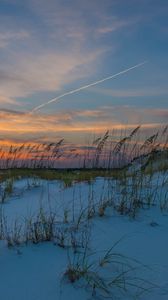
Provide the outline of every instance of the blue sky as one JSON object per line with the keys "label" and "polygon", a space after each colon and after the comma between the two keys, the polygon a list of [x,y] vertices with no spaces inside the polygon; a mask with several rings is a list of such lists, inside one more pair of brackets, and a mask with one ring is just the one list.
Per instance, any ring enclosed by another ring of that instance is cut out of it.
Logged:
{"label": "blue sky", "polygon": [[[168,88],[167,84],[168,72],[168,61],[167,57],[168,49],[168,2],[163,0],[159,1],[151,0],[87,0],[83,1],[45,0],[0,0],[0,114],[1,118],[0,125],[0,138],[39,138],[43,135],[53,137],[65,134],[72,135],[77,137],[85,131],[89,132],[102,131],[108,128],[128,125],[133,126],[139,123],[143,124],[147,127],[162,125],[166,124],[168,120]],[[149,61],[145,65],[119,77],[75,94],[67,96],[57,103],[50,104],[33,115],[26,114],[31,109],[65,92],[116,73],[145,60]]]}

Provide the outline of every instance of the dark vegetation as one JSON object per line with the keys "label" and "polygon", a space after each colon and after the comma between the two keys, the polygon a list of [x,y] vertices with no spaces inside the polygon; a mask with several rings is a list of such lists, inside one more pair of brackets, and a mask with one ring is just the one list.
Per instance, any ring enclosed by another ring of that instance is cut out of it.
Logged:
{"label": "dark vegetation", "polygon": [[[150,136],[146,138],[142,135],[140,125],[127,134],[122,134],[117,140],[113,132],[108,131],[102,136],[100,136],[95,139],[87,146],[82,147],[81,149],[72,147],[64,142],[64,138],[54,143],[30,144],[24,143],[20,146],[11,146],[5,149],[1,146],[0,153],[0,170],[11,169],[15,169],[15,174],[17,169],[22,169],[21,172],[23,175],[24,169],[40,169],[39,175],[43,176],[42,168],[52,171],[45,173],[49,176],[56,176],[51,169],[84,169],[88,170],[92,169],[93,172],[98,169],[109,170],[117,168],[122,168],[128,165],[138,158],[143,158],[149,154],[151,158],[157,153],[166,151],[168,146],[168,126],[166,126]],[[56,173],[61,175],[61,171]]]}
{"label": "dark vegetation", "polygon": [[[130,133],[121,138],[116,142],[113,141],[112,134],[108,131],[101,137],[97,138],[91,143],[92,147],[86,147],[85,151],[81,155],[76,153],[76,149],[64,150],[64,140],[62,139],[56,143],[44,144],[40,144],[31,146],[26,144],[16,147],[11,146],[8,151],[6,150],[0,149],[0,180],[1,182],[8,179],[17,179],[27,177],[37,177],[41,179],[56,180],[63,180],[66,186],[70,185],[74,182],[87,181],[89,182],[97,177],[122,177],[124,173],[123,171],[129,169],[131,165],[140,164],[145,174],[155,172],[156,169],[161,171],[168,168],[168,126],[166,126],[147,138],[143,142],[140,136],[140,126],[138,126]],[[69,168],[64,167],[58,168],[57,165],[60,159],[68,159],[72,159],[72,166]],[[74,159],[77,167],[73,167]],[[153,163],[157,161],[157,165]],[[8,156],[4,158],[6,154]]]}
{"label": "dark vegetation", "polygon": [[[56,245],[67,251],[67,265],[62,278],[74,284],[79,283],[90,291],[92,298],[104,299],[105,298],[112,299],[117,289],[117,294],[126,295],[131,291],[130,299],[135,299],[135,288],[141,294],[157,287],[139,276],[134,270],[142,266],[139,262],[134,261],[115,251],[115,244],[100,257],[96,251],[93,255],[90,241],[93,221],[99,218],[103,219],[106,215],[112,217],[113,213],[135,219],[139,212],[158,206],[162,212],[168,212],[168,178],[168,126],[148,137],[143,142],[138,136],[140,125],[131,132],[115,142],[111,139],[111,135],[108,131],[102,136],[94,140],[91,147],[86,148],[82,156],[74,154],[79,164],[74,168],[58,168],[57,163],[62,157],[67,158],[68,153],[64,153],[63,139],[55,144],[40,145],[31,147],[26,145],[9,149],[6,161],[1,150],[1,158],[0,185],[2,189],[0,208],[0,240],[6,241],[8,247],[19,247],[31,243],[35,244],[52,241]],[[65,188],[69,188],[79,182],[86,182],[89,191],[86,197],[84,207],[73,194],[71,201],[73,205],[70,212],[65,206],[61,219],[58,212],[50,209],[50,202],[47,210],[40,206],[35,215],[15,220],[11,225],[4,213],[4,206],[12,193],[14,181],[22,178],[46,180],[48,187],[48,193],[46,201],[50,200],[49,191],[49,181],[54,180],[63,182]],[[94,188],[94,183],[99,176],[102,183],[99,195],[95,197]],[[78,208],[76,213],[74,209],[75,204]],[[109,268],[110,272],[105,272]]]}

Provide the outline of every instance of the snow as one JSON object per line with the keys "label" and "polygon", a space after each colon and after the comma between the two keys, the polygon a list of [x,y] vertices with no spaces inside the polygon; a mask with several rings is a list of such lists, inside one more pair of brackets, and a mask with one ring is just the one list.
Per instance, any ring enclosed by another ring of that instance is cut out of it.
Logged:
{"label": "snow", "polygon": [[[143,295],[141,299],[146,300],[164,300],[168,299],[168,261],[167,257],[168,241],[168,215],[167,211],[161,211],[159,205],[154,205],[149,209],[145,208],[140,210],[134,220],[127,215],[121,215],[112,207],[107,208],[103,217],[99,217],[97,213],[89,222],[91,226],[90,247],[92,253],[94,253],[94,259],[99,259],[102,253],[112,247],[115,242],[120,241],[115,248],[115,252],[120,253],[127,257],[137,260],[148,267],[138,269],[138,276],[157,285],[158,287]],[[84,300],[93,298],[89,290],[76,284],[69,283],[63,275],[67,269],[69,249],[59,247],[55,242],[45,242],[34,245],[30,243],[10,248],[8,248],[5,241],[0,241],[0,299],[5,300],[51,300],[60,299],[60,300],[77,299]],[[7,198],[5,203],[0,205],[4,214],[11,227],[16,219],[23,225],[25,219],[31,216],[35,217],[41,207],[46,212],[55,211],[57,216],[57,220],[62,221],[66,209],[68,212],[68,218],[69,224],[72,224],[73,218],[88,207],[89,198],[97,206],[102,200],[108,197],[109,186],[113,185],[108,179],[98,178],[89,185],[87,182],[77,183],[66,189],[61,181],[55,181],[39,180],[37,185],[33,184],[33,179],[23,179],[15,181],[12,195]],[[154,191],[157,185],[157,195],[158,199],[166,195],[167,185],[162,183],[166,181],[162,174],[153,175],[152,184]],[[129,295],[119,296],[116,291],[117,300],[131,299]],[[112,196],[118,201],[119,195],[119,191]],[[143,193],[145,194],[147,188],[144,186]]]}

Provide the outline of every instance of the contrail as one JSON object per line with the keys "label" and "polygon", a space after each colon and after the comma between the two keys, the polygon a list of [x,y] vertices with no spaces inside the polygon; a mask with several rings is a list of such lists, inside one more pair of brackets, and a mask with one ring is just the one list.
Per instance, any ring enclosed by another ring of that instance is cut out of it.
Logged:
{"label": "contrail", "polygon": [[84,86],[78,88],[65,93],[44,103],[40,104],[40,105],[33,108],[30,112],[31,113],[33,113],[50,104],[54,102],[56,102],[60,99],[68,95],[76,93],[80,91],[88,88],[92,86],[97,85],[103,82],[114,78],[125,73],[129,72],[129,71],[139,67],[148,62],[146,61],[143,62],[138,64],[137,64],[131,67],[121,71],[115,74],[110,76],[97,81]]}

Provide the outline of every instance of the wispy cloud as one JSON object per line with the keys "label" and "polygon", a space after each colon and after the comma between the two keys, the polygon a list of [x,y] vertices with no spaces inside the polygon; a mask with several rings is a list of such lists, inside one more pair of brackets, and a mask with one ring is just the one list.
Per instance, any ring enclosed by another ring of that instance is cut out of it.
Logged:
{"label": "wispy cloud", "polygon": [[[45,134],[47,138],[63,132],[75,132],[79,137],[81,132],[86,131],[105,130],[110,127],[133,126],[139,122],[151,127],[155,124],[161,124],[166,121],[167,115],[166,104],[161,105],[165,110],[148,109],[143,97],[156,97],[162,96],[165,104],[168,93],[166,78],[167,74],[167,48],[165,36],[159,32],[160,24],[164,27],[165,17],[161,21],[165,7],[159,12],[160,3],[154,3],[151,7],[151,1],[143,0],[139,2],[132,0],[125,1],[119,0],[87,0],[83,1],[75,0],[70,1],[56,0],[31,0],[27,1],[13,0],[2,1],[0,16],[0,107],[11,108],[0,112],[0,128],[2,135],[34,138]],[[67,106],[66,100],[59,108],[63,110],[59,114],[57,110],[49,116],[41,113],[31,117],[23,113],[11,110],[13,109],[27,111],[49,99],[65,92],[79,87],[95,80],[122,70],[125,65],[132,65],[137,62],[148,58],[152,62],[145,68],[127,78],[123,76],[120,81],[114,82],[115,89],[102,88],[109,85],[104,85],[100,88],[89,89],[85,94],[79,95],[80,99],[71,97],[73,107],[71,111],[66,110]],[[104,105],[109,102],[109,97],[124,98],[125,106],[100,107],[103,98]],[[136,102],[140,108],[132,107],[134,97],[139,97]]]}
{"label": "wispy cloud", "polygon": [[110,89],[106,88],[92,87],[90,90],[96,93],[117,98],[121,98],[136,97],[148,97],[155,96],[168,95],[168,88],[164,86],[163,87],[159,86],[149,86],[145,87],[143,86],[142,88],[138,88],[122,89]]}
{"label": "wispy cloud", "polygon": [[122,20],[114,18],[110,18],[112,19],[109,19],[106,25],[105,24],[100,27],[97,28],[97,33],[102,34],[102,35],[105,34],[111,33],[116,31],[122,28],[124,28],[132,24],[132,21]]}
{"label": "wispy cloud", "polygon": [[76,89],[74,89],[68,92],[64,93],[59,96],[41,104],[40,105],[33,108],[32,113],[52,103],[56,102],[61,99],[65,97],[66,96],[74,94],[81,91],[89,88],[93,86],[97,85],[106,81],[111,80],[117,77],[118,76],[122,75],[136,68],[143,66],[146,62],[143,62],[138,64],[123,70],[117,73],[104,78],[93,82],[86,85],[80,87]]}
{"label": "wispy cloud", "polygon": [[[62,88],[66,84],[70,83],[77,79],[87,76],[93,72],[93,67],[97,59],[102,53],[102,51],[93,52],[91,51],[87,53],[87,55],[77,51],[67,52],[62,53],[46,52],[39,54],[39,53],[31,55],[30,54],[14,55],[15,62],[6,64],[2,64],[0,68],[0,103],[10,102],[9,103],[15,102],[15,98],[29,96],[36,92],[47,91],[57,91]],[[21,101],[19,105],[22,105]]]}
{"label": "wispy cloud", "polygon": [[[0,67],[0,101],[4,106],[6,103],[15,104],[17,100],[19,105],[24,107],[24,98],[26,98],[26,104],[31,101],[31,97],[34,93],[49,92],[57,91],[64,88],[64,86],[82,78],[87,77],[87,81],[92,73],[95,75],[105,54],[109,49],[112,57],[117,43],[110,44],[106,41],[102,46],[101,40],[102,36],[108,33],[112,34],[118,30],[128,28],[134,22],[135,24],[135,18],[129,17],[129,19],[110,12],[111,0],[104,3],[95,0],[91,1],[87,0],[83,2],[74,0],[70,2],[57,1],[51,0],[46,2],[45,0],[32,0],[25,2],[23,8],[18,0],[12,2],[15,13],[11,13],[11,16],[3,16],[2,28],[0,32],[0,46],[2,51],[8,46],[11,51],[7,54],[3,51],[4,59]],[[26,40],[26,44],[18,43],[24,41]],[[24,29],[19,29],[21,25]]]}
{"label": "wispy cloud", "polygon": [[[63,111],[62,113],[49,114],[41,114],[31,115],[24,112],[8,110],[0,110],[0,137],[2,138],[15,139],[13,138],[27,140],[28,136],[30,140],[37,138],[43,139],[44,131],[45,133],[45,139],[51,140],[55,136],[61,135],[63,137],[67,137],[68,140],[71,140],[71,133],[79,133],[82,137],[84,132],[90,133],[97,132],[103,132],[108,129],[132,128],[142,123],[145,128],[152,128],[166,123],[168,114],[168,109],[167,111],[159,109],[137,109],[134,107],[124,106],[114,107],[104,106],[94,110]],[[121,124],[121,119],[123,120]],[[69,136],[66,134],[69,133]]]}
{"label": "wispy cloud", "polygon": [[[77,1],[65,5],[62,1],[47,1],[32,0],[25,2],[23,8],[20,4],[20,1],[11,2],[14,12],[10,13],[10,16],[0,13],[1,20],[0,21],[1,28],[0,33],[0,48],[3,53],[3,59],[0,68],[0,103],[15,103],[18,99],[19,105],[24,106],[24,98],[27,97],[26,101],[32,101],[27,98],[36,93],[57,91],[64,88],[64,86],[86,76],[88,79],[91,73],[96,73],[97,63],[109,47],[96,44],[90,40],[92,40],[98,25],[101,21],[101,15],[98,16],[99,8],[94,9],[96,2],[82,4]],[[96,27],[94,22],[96,15],[98,18],[98,23]],[[19,29],[21,25],[24,29]],[[20,102],[18,98],[23,98]],[[23,40],[27,42],[22,44]],[[8,52],[4,51],[8,48]],[[91,46],[88,45],[91,41]],[[86,13],[87,17],[83,14]]]}
{"label": "wispy cloud", "polygon": [[16,43],[16,41],[22,40],[26,39],[30,37],[30,33],[29,32],[25,30],[12,31],[6,30],[8,31],[0,31],[0,48],[4,48],[8,46],[11,43]]}

